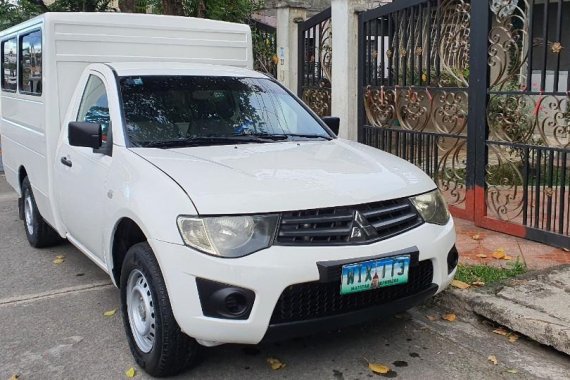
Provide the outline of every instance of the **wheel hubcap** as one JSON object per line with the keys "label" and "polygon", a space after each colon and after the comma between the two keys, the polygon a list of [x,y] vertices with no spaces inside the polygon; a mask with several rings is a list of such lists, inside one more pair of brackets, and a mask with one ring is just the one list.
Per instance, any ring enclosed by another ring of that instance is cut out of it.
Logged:
{"label": "wheel hubcap", "polygon": [[24,215],[26,227],[30,235],[33,235],[34,231],[33,220],[33,207],[31,195],[28,191],[25,196],[24,203]]}
{"label": "wheel hubcap", "polygon": [[150,287],[146,278],[139,270],[133,270],[130,274],[128,279],[126,292],[127,298],[127,311],[132,333],[138,348],[145,353],[149,353],[154,344],[155,338],[155,310]]}

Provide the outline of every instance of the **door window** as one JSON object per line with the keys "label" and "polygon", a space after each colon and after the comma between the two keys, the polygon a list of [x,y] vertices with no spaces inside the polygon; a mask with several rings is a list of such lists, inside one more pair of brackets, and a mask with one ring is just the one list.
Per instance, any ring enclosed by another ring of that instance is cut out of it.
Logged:
{"label": "door window", "polygon": [[11,92],[15,92],[17,87],[17,83],[16,79],[17,71],[16,38],[13,38],[2,42],[1,47],[2,60],[1,64],[2,68],[2,89]]}
{"label": "door window", "polygon": [[103,142],[101,149],[105,148],[105,147],[108,142],[108,138],[110,123],[110,119],[107,94],[103,81],[98,77],[94,75],[90,75],[83,94],[76,121],[83,122],[88,122],[100,124],[102,128]]}

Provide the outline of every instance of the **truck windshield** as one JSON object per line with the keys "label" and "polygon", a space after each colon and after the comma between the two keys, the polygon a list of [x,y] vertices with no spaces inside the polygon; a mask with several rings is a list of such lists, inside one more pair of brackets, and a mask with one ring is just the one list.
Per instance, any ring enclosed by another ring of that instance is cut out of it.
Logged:
{"label": "truck windshield", "polygon": [[269,79],[195,76],[137,76],[139,77],[121,77],[120,84],[127,136],[132,145],[143,147],[160,147],[164,148],[200,145],[215,145],[313,139],[320,140],[331,140],[331,135],[303,107],[280,86]]}

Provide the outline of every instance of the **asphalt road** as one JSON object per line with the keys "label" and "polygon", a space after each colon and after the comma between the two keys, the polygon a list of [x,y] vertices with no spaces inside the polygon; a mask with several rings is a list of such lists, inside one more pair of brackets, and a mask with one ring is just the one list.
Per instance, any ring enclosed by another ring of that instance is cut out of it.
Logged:
{"label": "asphalt road", "polygon": [[[459,314],[458,321],[430,320],[425,315],[440,316],[443,311],[430,306],[424,306],[399,316],[361,326],[280,343],[255,346],[226,345],[203,350],[203,357],[199,365],[179,378],[217,379],[360,379],[377,378],[368,370],[366,360],[389,365],[393,370],[388,377],[403,379],[530,379],[540,378],[568,379],[570,375],[570,361],[568,357],[521,338],[515,344],[492,332],[493,327],[476,321],[469,323],[459,310],[450,310]],[[119,306],[119,293],[100,269],[69,244],[42,250],[33,249],[27,244],[22,222],[18,219],[16,196],[0,176],[0,380],[8,379],[16,373],[22,379],[126,379],[125,371],[132,367],[136,368],[136,378],[148,378],[134,363],[127,345],[119,312],[108,318],[103,313]],[[287,366],[274,372],[266,363],[268,357],[278,358]],[[495,355],[499,363],[495,366],[488,361],[488,355]],[[66,260],[58,265],[52,261],[61,254]]]}

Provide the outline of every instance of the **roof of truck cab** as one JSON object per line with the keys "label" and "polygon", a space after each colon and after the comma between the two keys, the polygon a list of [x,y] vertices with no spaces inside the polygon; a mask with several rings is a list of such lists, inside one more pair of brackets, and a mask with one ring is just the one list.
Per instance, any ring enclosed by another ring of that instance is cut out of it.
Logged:
{"label": "roof of truck cab", "polygon": [[177,63],[153,62],[119,62],[115,63],[107,63],[120,77],[127,76],[148,76],[153,75],[160,76],[164,75],[185,76],[217,76],[240,77],[267,78],[264,74],[251,70],[230,66],[207,64]]}

